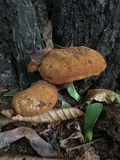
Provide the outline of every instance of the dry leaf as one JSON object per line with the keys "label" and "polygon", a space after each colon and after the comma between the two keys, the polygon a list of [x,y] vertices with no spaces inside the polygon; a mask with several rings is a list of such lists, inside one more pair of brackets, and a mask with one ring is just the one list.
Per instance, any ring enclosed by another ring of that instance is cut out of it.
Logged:
{"label": "dry leaf", "polygon": [[72,121],[72,122],[67,124],[66,127],[68,129],[68,133],[70,130],[70,134],[72,130],[73,131],[71,135],[68,135],[70,136],[64,139],[60,139],[60,146],[64,148],[69,148],[71,143],[73,143],[73,140],[76,139],[81,143],[85,142],[83,134],[82,135],[80,124],[79,125],[78,121]]}
{"label": "dry leaf", "polygon": [[44,49],[40,49],[42,50],[39,50],[31,55],[31,61],[38,65],[40,65],[43,60],[47,55],[49,53],[46,53]]}
{"label": "dry leaf", "polygon": [[2,114],[8,118],[11,119],[15,114],[15,112],[11,109],[5,109],[1,111],[1,115]]}
{"label": "dry leaf", "polygon": [[89,141],[88,143],[84,143],[79,146],[70,148],[65,150],[70,153],[75,150],[76,150],[76,149],[80,151],[79,155],[76,157],[76,160],[80,160],[78,159],[83,160],[100,160],[100,156],[95,153],[95,151],[94,147],[89,144]]}
{"label": "dry leaf", "polygon": [[14,122],[14,120],[7,118],[3,116],[0,116],[0,127],[6,126],[7,125],[13,122]]}
{"label": "dry leaf", "polygon": [[74,132],[71,136],[65,139],[61,140],[60,145],[61,147],[65,148],[69,148],[69,145],[67,145],[71,143],[69,142],[74,139],[82,139],[83,137],[82,133],[80,132]]}
{"label": "dry leaf", "polygon": [[44,25],[42,30],[43,38],[45,42],[50,39],[51,41],[52,39],[52,32],[53,28],[52,23],[49,19],[48,23],[47,23]]}
{"label": "dry leaf", "polygon": [[[48,123],[60,121],[66,120],[79,117],[80,116],[84,115],[84,113],[80,110],[74,107],[71,107],[67,108],[63,108],[57,109],[53,109],[48,112],[45,113],[38,116],[24,117],[20,115],[13,116],[12,119],[12,120],[17,121],[21,121],[35,123]],[[10,115],[9,110],[3,110],[1,113],[5,115],[7,117],[8,117],[9,113]]]}
{"label": "dry leaf", "polygon": [[115,101],[115,92],[105,89],[92,89],[90,90],[89,90],[86,96],[85,100],[87,104],[90,104],[93,100],[97,101],[102,102],[110,103]]}
{"label": "dry leaf", "polygon": [[73,128],[73,125],[75,129],[74,130],[82,132],[81,131],[81,127],[79,123],[77,122],[79,121],[72,121],[72,122],[67,124],[66,126],[68,129]]}
{"label": "dry leaf", "polygon": [[38,116],[27,117],[23,117],[20,115],[18,115],[12,118],[13,120],[22,121],[34,123],[48,123],[60,121],[66,120],[79,117],[80,116],[84,114],[81,110],[80,110],[76,108],[70,107],[68,108],[56,109],[52,109],[48,112],[45,113]]}
{"label": "dry leaf", "polygon": [[49,53],[48,52],[53,48],[52,33],[53,28],[52,23],[51,21],[47,21],[49,22],[45,25],[44,25],[42,30],[43,34],[43,38],[46,44],[45,52]]}
{"label": "dry leaf", "polygon": [[43,59],[47,56],[48,52],[52,50],[53,46],[52,37],[52,28],[53,30],[52,26],[52,22],[51,21],[47,21],[49,22],[45,25],[44,25],[42,30],[43,34],[43,38],[46,44],[46,48],[44,49],[39,50],[32,55],[31,56],[31,61],[38,65],[40,65]]}
{"label": "dry leaf", "polygon": [[90,145],[84,147],[85,152],[84,153],[81,157],[82,160],[100,160],[100,156],[98,156],[95,152],[94,148]]}
{"label": "dry leaf", "polygon": [[33,158],[33,156],[19,155],[13,155],[7,154],[9,155],[2,155],[0,156],[0,160],[70,160],[68,159],[63,159],[51,158],[53,159],[49,158],[43,158],[34,156]]}
{"label": "dry leaf", "polygon": [[57,151],[51,146],[53,145],[51,145],[38,136],[34,130],[30,128],[26,127],[19,127],[15,129],[12,129],[14,130],[4,132],[0,132],[0,148],[2,148],[12,143],[13,142],[14,142],[23,137],[26,137],[29,141],[31,145],[36,152],[43,157],[52,157],[57,156]]}

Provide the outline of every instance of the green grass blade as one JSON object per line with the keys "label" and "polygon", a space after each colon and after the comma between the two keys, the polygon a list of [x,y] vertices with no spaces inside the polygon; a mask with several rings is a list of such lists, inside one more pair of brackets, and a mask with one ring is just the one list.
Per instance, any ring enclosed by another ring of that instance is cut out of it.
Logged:
{"label": "green grass blade", "polygon": [[65,107],[63,108],[67,107],[71,107],[72,106],[68,103],[64,101],[62,101],[62,107]]}
{"label": "green grass blade", "polygon": [[116,93],[115,96],[116,99],[119,104],[120,104],[120,95]]}
{"label": "green grass blade", "polygon": [[73,83],[71,83],[71,84],[67,89],[67,90],[71,97],[72,97],[77,101],[79,101],[81,97],[80,96],[78,92],[76,90]]}
{"label": "green grass blade", "polygon": [[3,96],[8,97],[12,97],[14,96],[19,92],[21,91],[15,91],[17,90],[13,91],[10,91],[4,94]]}
{"label": "green grass blade", "polygon": [[54,47],[57,48],[66,48],[62,46],[55,43],[54,42]]}
{"label": "green grass blade", "polygon": [[91,141],[93,137],[93,128],[101,112],[103,108],[103,105],[100,103],[96,103],[88,105],[86,110],[84,122],[84,128],[85,136],[88,141]]}

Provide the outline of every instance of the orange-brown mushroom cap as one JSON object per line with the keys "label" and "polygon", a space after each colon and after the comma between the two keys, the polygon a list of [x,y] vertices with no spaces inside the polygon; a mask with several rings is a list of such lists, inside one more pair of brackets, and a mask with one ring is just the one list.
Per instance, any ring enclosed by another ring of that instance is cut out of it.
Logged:
{"label": "orange-brown mushroom cap", "polygon": [[39,115],[48,111],[54,107],[57,101],[58,96],[58,92],[57,88],[53,85],[45,81],[37,81],[37,82],[32,85],[32,86],[25,90],[20,92],[13,97],[12,101],[12,105],[15,110],[17,114],[19,114],[23,116],[34,116]]}
{"label": "orange-brown mushroom cap", "polygon": [[38,70],[38,65],[35,63],[31,61],[30,61],[27,67],[27,72],[34,72]]}
{"label": "orange-brown mushroom cap", "polygon": [[83,46],[79,46],[81,47],[73,47],[61,49],[55,49],[51,50],[47,56],[43,59],[42,63],[39,68],[40,75],[46,80],[54,84],[61,84],[70,82],[87,78],[92,76],[96,76],[100,74],[100,73],[104,71],[107,65],[105,60],[100,53],[90,48]]}

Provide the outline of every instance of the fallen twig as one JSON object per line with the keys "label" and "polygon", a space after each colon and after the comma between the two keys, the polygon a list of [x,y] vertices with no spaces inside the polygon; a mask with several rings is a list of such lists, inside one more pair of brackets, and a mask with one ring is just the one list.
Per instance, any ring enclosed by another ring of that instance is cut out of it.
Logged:
{"label": "fallen twig", "polygon": [[89,145],[101,140],[105,140],[105,138],[99,138],[95,140],[92,140],[94,141],[84,143],[78,146],[73,147],[69,148],[66,149],[66,152],[69,152],[76,149],[79,149],[87,145]]}

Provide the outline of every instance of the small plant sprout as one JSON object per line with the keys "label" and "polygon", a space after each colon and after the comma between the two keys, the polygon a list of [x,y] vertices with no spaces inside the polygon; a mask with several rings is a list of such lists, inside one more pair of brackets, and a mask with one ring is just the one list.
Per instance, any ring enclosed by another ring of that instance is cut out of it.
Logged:
{"label": "small plant sprout", "polygon": [[103,106],[101,103],[96,103],[88,105],[86,110],[84,122],[84,130],[85,136],[88,141],[91,141],[93,137],[93,128],[102,110]]}
{"label": "small plant sprout", "polygon": [[80,96],[78,92],[76,90],[73,83],[71,83],[69,87],[68,86],[67,90],[71,97],[72,97],[77,101],[79,101],[81,97]]}
{"label": "small plant sprout", "polygon": [[120,104],[120,95],[116,93],[115,96],[116,99],[119,104]]}
{"label": "small plant sprout", "polygon": [[71,107],[71,105],[65,101],[62,101],[62,107],[67,108],[67,107]]}
{"label": "small plant sprout", "polygon": [[57,48],[66,48],[58,44],[54,43],[54,47]]}
{"label": "small plant sprout", "polygon": [[21,91],[14,90],[12,91],[10,91],[4,94],[5,97],[12,97],[14,96],[19,92]]}

